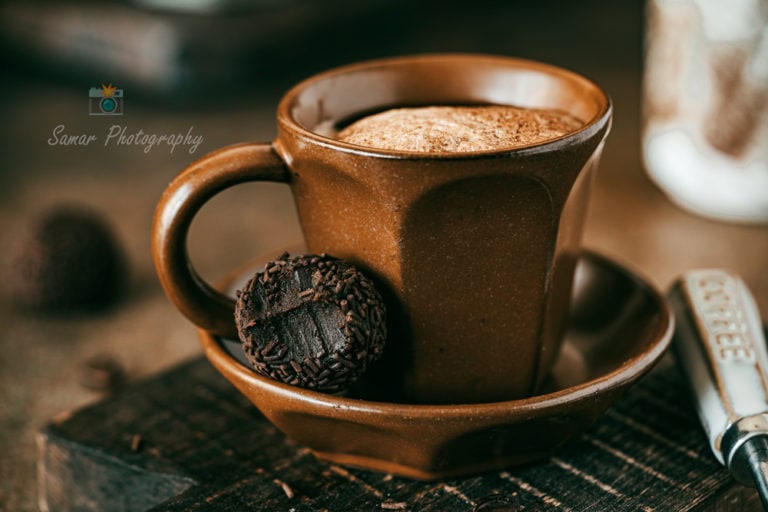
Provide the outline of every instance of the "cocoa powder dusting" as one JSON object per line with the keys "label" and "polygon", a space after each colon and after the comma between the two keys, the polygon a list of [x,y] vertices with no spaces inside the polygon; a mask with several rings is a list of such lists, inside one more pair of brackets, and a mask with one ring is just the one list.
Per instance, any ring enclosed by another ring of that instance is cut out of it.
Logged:
{"label": "cocoa powder dusting", "polygon": [[703,121],[704,125],[702,130],[708,142],[716,149],[735,158],[741,158],[756,141],[763,113],[768,107],[768,91],[763,84],[748,79],[748,53],[744,48],[725,48],[713,49],[710,59],[710,67],[715,94],[708,114]]}
{"label": "cocoa powder dusting", "polygon": [[394,109],[362,118],[339,132],[336,138],[349,143],[383,149],[420,152],[456,152],[483,151],[517,147],[541,142],[562,136],[581,127],[584,123],[567,113],[555,110],[526,109],[512,106],[492,106],[470,107],[434,106],[430,107]]}

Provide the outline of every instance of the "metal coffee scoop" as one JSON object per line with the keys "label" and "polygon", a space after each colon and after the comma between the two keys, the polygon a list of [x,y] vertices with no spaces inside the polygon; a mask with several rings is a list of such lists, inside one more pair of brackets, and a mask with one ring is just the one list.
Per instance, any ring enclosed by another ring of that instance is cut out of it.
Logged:
{"label": "metal coffee scoop", "polygon": [[685,274],[674,284],[669,293],[669,299],[675,314],[677,325],[673,345],[695,395],[697,410],[715,456],[739,482],[756,487],[765,509],[768,510],[768,356],[759,313],[753,298],[745,284],[737,275],[721,270],[693,270]]}

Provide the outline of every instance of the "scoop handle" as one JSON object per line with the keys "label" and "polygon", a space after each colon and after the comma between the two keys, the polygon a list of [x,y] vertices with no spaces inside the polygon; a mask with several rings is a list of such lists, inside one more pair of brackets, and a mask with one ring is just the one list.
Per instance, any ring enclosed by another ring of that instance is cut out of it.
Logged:
{"label": "scoop handle", "polygon": [[754,480],[746,467],[742,468],[743,451],[755,442],[746,442],[757,436],[768,436],[768,357],[758,309],[752,296],[742,279],[734,274],[721,269],[690,270],[670,289],[669,298],[676,316],[677,324],[673,345],[695,396],[698,413],[708,437],[712,451],[719,461],[728,467],[737,479],[750,483]]}

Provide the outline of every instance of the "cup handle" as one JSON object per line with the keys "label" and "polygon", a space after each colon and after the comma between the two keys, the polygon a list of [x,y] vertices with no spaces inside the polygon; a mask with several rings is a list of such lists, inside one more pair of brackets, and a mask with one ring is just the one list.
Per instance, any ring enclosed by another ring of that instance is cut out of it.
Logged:
{"label": "cup handle", "polygon": [[194,216],[205,203],[220,191],[246,181],[266,181],[289,183],[289,174],[284,163],[270,143],[245,143],[226,147],[209,154],[188,166],[166,188],[155,212],[152,236],[152,245],[154,264],[164,291],[173,304],[194,324],[217,335],[237,339],[237,333],[234,318],[234,301],[211,286],[198,275],[189,260],[186,242],[189,228]]}

